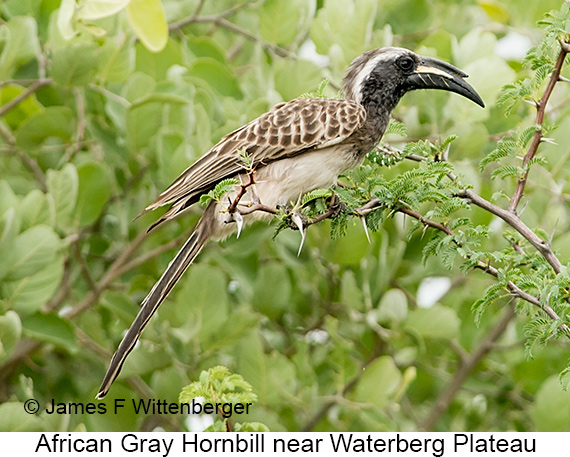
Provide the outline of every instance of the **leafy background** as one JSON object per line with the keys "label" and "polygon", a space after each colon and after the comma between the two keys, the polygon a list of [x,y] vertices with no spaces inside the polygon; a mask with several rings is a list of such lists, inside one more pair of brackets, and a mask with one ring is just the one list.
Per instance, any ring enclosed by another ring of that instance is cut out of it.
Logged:
{"label": "leafy background", "polygon": [[[487,106],[484,110],[457,96],[432,91],[407,94],[394,115],[407,128],[407,138],[389,134],[386,142],[401,149],[405,142],[428,138],[434,143],[456,134],[448,158],[463,181],[488,199],[500,192],[511,195],[517,179],[492,179],[493,167],[481,171],[478,164],[508,133],[535,125],[535,109],[518,102],[508,114],[496,102],[502,87],[532,74],[522,63],[526,51],[543,40],[543,29],[535,25],[550,9],[559,10],[562,1],[428,0],[161,0],[5,0],[0,2],[0,410],[0,430],[105,431],[198,429],[201,425],[179,416],[120,414],[26,415],[22,402],[34,396],[43,407],[49,402],[92,402],[111,354],[135,315],[139,304],[197,221],[199,208],[145,237],[144,233],[157,214],[131,220],[185,168],[224,135],[278,103],[318,89],[322,79],[330,79],[327,95],[334,96],[349,61],[369,48],[394,44],[442,58],[465,70]],[[368,242],[359,220],[349,220],[346,236],[332,241],[329,221],[310,227],[301,256],[297,256],[300,234],[286,229],[273,240],[275,226],[256,225],[221,244],[211,244],[194,264],[148,327],[105,401],[110,410],[114,398],[158,398],[176,402],[182,387],[199,378],[201,371],[222,364],[251,384],[259,400],[247,420],[263,422],[272,430],[360,431],[471,430],[569,431],[570,395],[558,380],[568,361],[565,338],[528,348],[530,312],[506,295],[491,301],[476,326],[472,307],[497,280],[477,270],[462,273],[457,264],[448,269],[440,255],[421,262],[432,227],[406,236],[414,221],[397,214],[385,220]],[[552,98],[547,121],[558,126],[539,151],[545,162],[531,170],[522,217],[528,226],[541,228],[562,260],[570,258],[569,167],[570,114],[567,84],[560,83]],[[495,253],[508,247],[508,226],[488,212],[469,208],[462,211],[474,226],[488,227],[484,250]],[[388,183],[419,164],[404,160],[394,166],[375,168]]]}

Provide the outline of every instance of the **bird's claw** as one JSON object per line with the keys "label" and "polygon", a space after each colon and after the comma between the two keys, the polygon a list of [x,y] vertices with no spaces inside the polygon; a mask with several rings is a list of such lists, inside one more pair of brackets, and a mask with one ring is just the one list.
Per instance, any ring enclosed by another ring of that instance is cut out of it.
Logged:
{"label": "bird's claw", "polygon": [[244,224],[244,220],[242,215],[238,211],[234,211],[230,213],[229,212],[225,222],[226,224],[230,223],[235,222],[237,226],[237,237],[238,239],[240,235]]}
{"label": "bird's claw", "polygon": [[299,256],[305,241],[308,218],[301,213],[297,211],[293,211],[286,219],[287,226],[294,230],[299,230],[301,234],[301,241],[297,255]]}
{"label": "bird's claw", "polygon": [[347,210],[347,205],[341,201],[334,194],[334,201],[331,201],[329,208],[332,212],[330,217],[333,218],[337,217],[339,214]]}

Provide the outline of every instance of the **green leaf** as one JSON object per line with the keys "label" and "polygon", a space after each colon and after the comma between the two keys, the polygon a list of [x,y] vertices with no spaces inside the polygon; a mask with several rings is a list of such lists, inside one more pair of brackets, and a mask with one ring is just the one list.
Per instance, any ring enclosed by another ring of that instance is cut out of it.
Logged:
{"label": "green leaf", "polygon": [[291,282],[288,271],[283,264],[276,262],[272,262],[265,265],[260,270],[254,284],[254,291],[252,300],[254,308],[273,319],[278,317],[289,308],[292,290]]}
{"label": "green leaf", "polygon": [[411,311],[405,324],[406,330],[424,338],[453,339],[459,335],[460,325],[460,320],[453,309],[437,305],[430,308],[418,308]]}
{"label": "green leaf", "polygon": [[189,36],[187,39],[187,43],[188,47],[195,57],[209,57],[224,63],[226,62],[226,58],[224,50],[212,37],[206,36]]}
{"label": "green leaf", "polygon": [[184,58],[181,45],[173,39],[169,39],[164,49],[160,53],[152,52],[143,45],[139,43],[135,46],[136,52],[136,71],[140,71],[151,76],[157,81],[161,81],[166,79],[169,71],[175,63],[182,62]]}
{"label": "green leaf", "polygon": [[137,36],[146,48],[152,52],[160,52],[165,48],[168,38],[168,26],[162,4],[160,0],[130,0],[126,8],[128,18],[130,25]]}
{"label": "green leaf", "polygon": [[189,320],[197,320],[201,323],[199,335],[201,341],[205,344],[216,341],[217,335],[221,324],[229,317],[229,302],[227,292],[227,281],[221,271],[210,266],[198,263],[193,265],[188,272],[188,276],[176,298],[176,308],[187,310],[186,313],[190,312]]}
{"label": "green leaf", "polygon": [[54,206],[52,200],[47,198],[45,194],[37,189],[33,189],[22,201],[19,209],[21,216],[21,229],[25,230],[35,225],[39,225],[44,224],[49,226],[53,226],[55,219],[55,215]]}
{"label": "green leaf", "polygon": [[289,100],[298,97],[302,94],[315,90],[318,86],[322,79],[322,72],[314,63],[304,60],[291,61],[285,60],[279,60],[274,64],[275,72],[275,88],[281,95],[284,100]]}
{"label": "green leaf", "polygon": [[192,79],[197,78],[201,80],[209,86],[213,88],[222,95],[235,98],[242,98],[243,94],[240,88],[238,81],[230,67],[210,57],[197,58],[189,70],[189,74]]}
{"label": "green leaf", "polygon": [[223,324],[219,326],[215,335],[212,339],[212,344],[203,346],[205,350],[211,353],[232,345],[245,336],[251,334],[252,329],[254,329],[258,323],[260,319],[259,315],[248,310],[244,311],[239,311],[231,313],[227,320]]}
{"label": "green leaf", "polygon": [[154,345],[140,344],[129,356],[126,361],[120,375],[121,378],[126,378],[143,375],[147,373],[151,373],[169,366],[172,362],[172,357],[166,352],[166,348],[154,347]]}
{"label": "green leaf", "polygon": [[89,0],[82,3],[77,10],[77,19],[90,21],[104,18],[116,14],[125,8],[132,0]]}
{"label": "green leaf", "polygon": [[75,206],[77,201],[79,184],[79,177],[75,165],[68,163],[60,170],[49,169],[47,175],[47,180],[48,194],[53,199],[55,210],[56,226],[64,230],[68,229]]}
{"label": "green leaf", "polygon": [[[310,36],[317,48],[317,52],[323,55],[329,55],[332,49],[340,47],[344,58],[343,66],[348,63],[355,57],[364,51],[370,38],[369,34],[375,19],[378,6],[377,0],[360,0],[356,2],[349,0],[326,1],[318,11],[317,16],[311,25]],[[342,36],[342,40],[337,40],[338,36]]]}
{"label": "green leaf", "polygon": [[340,300],[342,304],[353,310],[364,311],[366,302],[362,288],[359,284],[353,271],[349,270],[346,270],[341,277],[341,291]]}
{"label": "green leaf", "polygon": [[10,208],[4,212],[0,218],[0,252],[5,253],[11,253],[7,255],[0,256],[0,279],[4,277],[13,266],[13,262],[15,258],[12,252],[14,244],[20,230],[19,227],[20,225],[16,215],[16,211],[14,208]]}
{"label": "green leaf", "polygon": [[378,312],[376,316],[378,322],[384,323],[401,322],[406,319],[408,312],[408,303],[406,295],[401,289],[389,289],[383,296],[378,306]]}
{"label": "green leaf", "polygon": [[223,197],[223,195],[233,190],[233,187],[238,185],[241,183],[237,179],[233,178],[229,178],[224,180],[223,180],[218,183],[213,190],[213,195],[214,199],[219,200]]}
{"label": "green leaf", "polygon": [[43,225],[38,225],[27,230],[18,236],[9,252],[8,256],[11,262],[11,266],[5,274],[4,279],[8,281],[16,280],[36,273],[54,261],[57,252],[60,247],[60,240],[51,227]]}
{"label": "green leaf", "polygon": [[373,404],[377,408],[384,408],[393,394],[395,393],[402,380],[402,375],[391,356],[384,355],[379,357],[366,367],[356,387],[354,394],[354,401]]}
{"label": "green leaf", "polygon": [[19,316],[15,311],[9,310],[6,314],[0,317],[0,360],[6,360],[11,354],[21,337],[22,329],[22,325]]}
{"label": "green leaf", "polygon": [[259,16],[261,36],[264,40],[284,46],[288,46],[298,39],[305,23],[313,17],[316,7],[316,0],[290,0],[286,1],[278,0],[266,0],[259,9]]}
{"label": "green leaf", "polygon": [[81,225],[89,225],[98,219],[111,194],[111,182],[106,168],[103,164],[96,162],[87,162],[78,167],[77,173],[79,182],[76,211],[76,217]]}
{"label": "green leaf", "polygon": [[0,42],[5,41],[0,54],[0,80],[7,80],[14,76],[14,75],[19,68],[38,56],[40,49],[37,26],[35,18],[27,16],[16,16],[9,20],[0,30]]}
{"label": "green leaf", "polygon": [[74,26],[74,21],[73,21],[76,8],[76,0],[62,0],[57,16],[57,27],[62,37],[66,40],[71,40],[75,36],[76,32]]}
{"label": "green leaf", "polygon": [[[33,94],[21,101],[6,114],[4,118],[11,129],[15,130],[26,120],[43,108],[36,98],[35,94]],[[26,91],[25,87],[14,84],[9,84],[0,89],[0,105],[3,106]]]}
{"label": "green leaf", "polygon": [[505,24],[509,23],[510,16],[508,8],[506,6],[495,0],[477,0],[479,5],[493,21]]}
{"label": "green leaf", "polygon": [[4,432],[39,432],[44,431],[45,427],[40,417],[25,412],[24,403],[16,402],[7,402],[0,405],[0,429]]}
{"label": "green leaf", "polygon": [[70,142],[74,132],[74,124],[75,124],[73,112],[68,107],[60,106],[51,106],[33,115],[21,124],[19,128],[16,132],[16,144],[22,149],[28,151],[40,148],[49,138],[58,138],[63,142]]}
{"label": "green leaf", "polygon": [[60,254],[53,262],[38,272],[29,276],[24,277],[18,280],[0,282],[0,298],[7,300],[16,311],[21,314],[29,314],[38,311],[53,295],[59,286],[63,275],[63,259]]}
{"label": "green leaf", "polygon": [[247,422],[243,423],[236,423],[234,427],[234,432],[270,432],[270,429],[265,424],[258,422]]}
{"label": "green leaf", "polygon": [[537,431],[542,432],[546,431],[551,432],[560,432],[567,431],[570,426],[570,408],[565,407],[570,403],[570,391],[564,391],[561,386],[558,380],[558,376],[551,376],[545,380],[536,395],[532,412],[532,418]]}
{"label": "green leaf", "polygon": [[163,122],[164,103],[147,103],[131,107],[127,113],[127,137],[129,146],[132,151],[137,153],[142,149],[146,148],[159,130]]}
{"label": "green leaf", "polygon": [[38,312],[25,318],[22,323],[24,334],[28,337],[44,342],[51,343],[73,353],[78,350],[78,346],[72,324],[68,320],[61,317],[54,313],[48,313]]}
{"label": "green leaf", "polygon": [[67,46],[59,47],[53,51],[52,62],[52,75],[56,84],[63,86],[84,86],[93,82],[96,73],[98,69],[99,61],[98,46],[94,43],[74,43]]}

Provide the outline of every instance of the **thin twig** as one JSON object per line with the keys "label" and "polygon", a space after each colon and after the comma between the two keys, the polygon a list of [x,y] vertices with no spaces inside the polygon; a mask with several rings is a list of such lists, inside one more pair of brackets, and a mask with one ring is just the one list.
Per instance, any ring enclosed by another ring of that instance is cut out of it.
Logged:
{"label": "thin twig", "polygon": [[[193,23],[195,23],[200,14],[206,0],[200,0],[199,4],[194,11],[192,15],[186,18],[180,20],[169,25],[169,31],[174,32],[178,31],[184,27]],[[218,14],[216,17],[226,18],[234,14],[240,10],[250,6],[256,2],[244,2]]]}
{"label": "thin twig", "polygon": [[102,293],[108,288],[111,283],[121,275],[122,271],[122,267],[145,239],[147,232],[141,232],[130,244],[113,263],[111,266],[99,281],[95,289],[90,291],[84,299],[77,305],[72,308],[66,315],[69,319],[71,319],[87,310],[95,304]]}
{"label": "thin twig", "polygon": [[82,275],[86,282],[88,286],[91,290],[96,290],[97,286],[92,277],[89,271],[84,258],[83,257],[80,249],[79,242],[81,240],[78,240],[72,244],[72,251],[76,259],[80,269]]}
{"label": "thin twig", "polygon": [[42,192],[47,192],[47,179],[45,174],[35,159],[20,151],[21,150],[16,150],[16,154],[19,158],[25,167],[32,173]]}
{"label": "thin twig", "polygon": [[461,358],[461,365],[450,382],[444,387],[427,416],[421,423],[419,429],[429,431],[433,429],[445,411],[447,411],[456,394],[462,386],[467,377],[476,366],[493,347],[494,344],[504,332],[513,318],[515,317],[514,304],[511,304],[505,311],[502,317],[489,332],[475,350],[470,354]]}
{"label": "thin twig", "polygon": [[250,40],[261,44],[264,49],[281,57],[296,58],[295,54],[279,46],[264,40],[260,37],[245,29],[240,27],[224,18],[223,16],[219,15],[215,16],[191,17],[172,24],[169,28],[171,32],[179,30],[183,27],[195,23],[210,23],[227,29]]}
{"label": "thin twig", "polygon": [[[343,388],[338,398],[343,398],[348,393],[357,385],[368,366],[382,354],[383,348],[381,344],[377,344],[375,349],[368,360],[362,365],[359,371]],[[328,412],[337,402],[335,399],[324,404],[321,408],[301,429],[302,432],[311,432],[319,422],[325,417]]]}
{"label": "thin twig", "polygon": [[24,100],[36,92],[43,87],[49,85],[53,82],[48,79],[35,81],[27,90],[21,93],[9,102],[4,105],[0,108],[0,117],[2,117],[19,104]]}

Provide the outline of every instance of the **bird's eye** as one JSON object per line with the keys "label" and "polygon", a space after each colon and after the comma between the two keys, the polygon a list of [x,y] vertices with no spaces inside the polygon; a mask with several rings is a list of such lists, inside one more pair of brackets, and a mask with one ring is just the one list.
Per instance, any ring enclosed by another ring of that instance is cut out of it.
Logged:
{"label": "bird's eye", "polygon": [[408,56],[404,56],[397,60],[397,64],[402,71],[407,72],[411,71],[414,67],[415,63],[413,59],[412,58]]}

